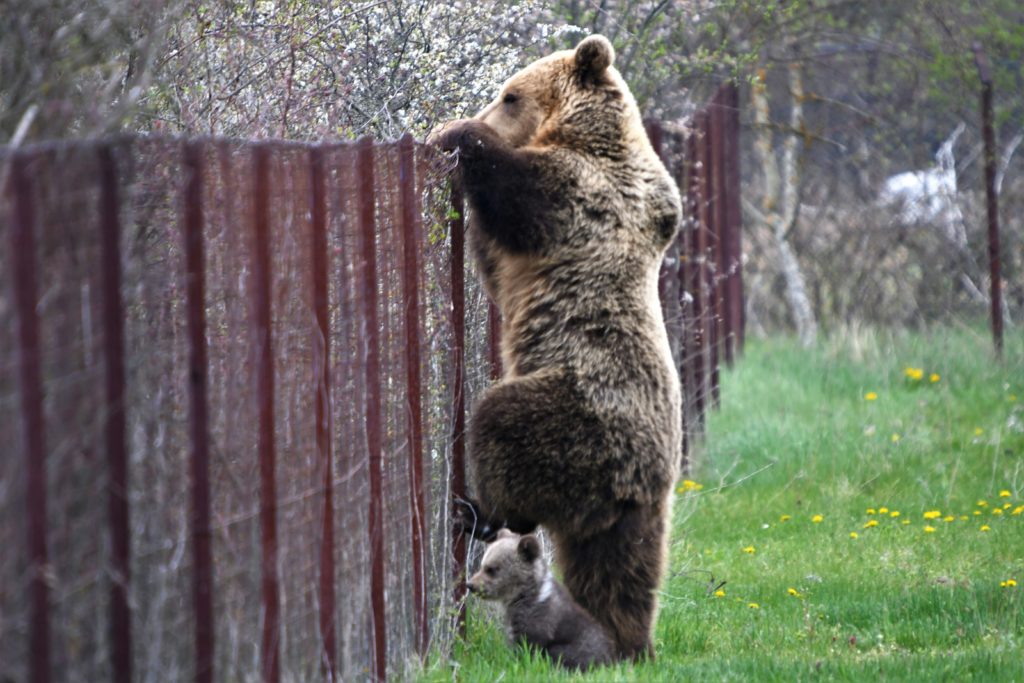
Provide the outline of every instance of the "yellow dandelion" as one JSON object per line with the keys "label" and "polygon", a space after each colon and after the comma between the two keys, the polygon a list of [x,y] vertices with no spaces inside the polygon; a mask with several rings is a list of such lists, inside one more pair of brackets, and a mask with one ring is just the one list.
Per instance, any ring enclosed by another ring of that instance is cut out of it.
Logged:
{"label": "yellow dandelion", "polygon": [[923,369],[911,367],[907,367],[905,370],[905,375],[911,380],[915,381],[919,381],[923,377],[924,373]]}
{"label": "yellow dandelion", "polygon": [[976,504],[979,507],[987,507],[989,503],[985,500],[978,500]]}
{"label": "yellow dandelion", "polygon": [[854,531],[855,532],[850,532],[849,537],[852,539],[856,539],[859,537],[858,533]]}
{"label": "yellow dandelion", "polygon": [[757,551],[756,550],[754,546],[748,546],[744,548],[743,547],[743,552],[747,553],[748,554],[753,554]]}
{"label": "yellow dandelion", "polygon": [[907,519],[902,520],[902,522],[903,525],[909,525],[911,524],[911,520]]}
{"label": "yellow dandelion", "polygon": [[791,596],[796,597],[802,597],[801,593],[800,593],[794,588],[791,587],[787,589],[787,593]]}
{"label": "yellow dandelion", "polygon": [[899,517],[901,515],[900,511],[896,510],[894,510],[890,512],[890,517],[895,518]]}
{"label": "yellow dandelion", "polygon": [[1017,582],[1013,578],[1000,582],[1000,587],[1017,587]]}
{"label": "yellow dandelion", "polygon": [[891,436],[891,440],[894,444],[895,443],[899,442],[901,438],[900,434],[894,432]]}
{"label": "yellow dandelion", "polygon": [[955,517],[951,515],[949,515],[945,517],[944,516],[943,521],[947,523],[955,521]]}
{"label": "yellow dandelion", "polygon": [[1018,397],[1014,394],[1009,394],[1006,399],[1010,402],[1016,402]]}
{"label": "yellow dandelion", "polygon": [[1013,509],[1012,513],[1010,514],[1015,515],[1021,515],[1024,511],[1024,504]]}
{"label": "yellow dandelion", "polygon": [[714,596],[718,598],[726,597],[726,593],[723,589],[719,589],[714,592]]}
{"label": "yellow dandelion", "polygon": [[941,378],[940,374],[936,373],[932,373],[929,377],[929,381],[934,384],[935,383],[939,382]]}
{"label": "yellow dandelion", "polygon": [[887,514],[888,514],[889,510],[888,508],[883,506],[878,509],[878,513],[882,515]]}
{"label": "yellow dandelion", "polygon": [[977,436],[981,436],[983,433],[983,429],[977,426],[974,430],[974,435]]}
{"label": "yellow dandelion", "polygon": [[1012,507],[1012,504],[1008,502],[1001,507],[1005,510],[1008,509]]}
{"label": "yellow dandelion", "polygon": [[700,491],[704,486],[692,480],[684,480],[681,486],[677,490],[678,492],[691,491],[689,490]]}
{"label": "yellow dandelion", "polygon": [[923,514],[924,519],[928,519],[928,520],[940,518],[942,515],[941,511],[937,510],[933,510],[927,511]]}
{"label": "yellow dandelion", "polygon": [[982,532],[987,532],[991,530],[990,526],[986,525],[982,525],[980,528],[981,533]]}
{"label": "yellow dandelion", "polygon": [[1001,508],[993,508],[991,512],[992,515],[1002,515],[1003,513],[1003,509]]}
{"label": "yellow dandelion", "polygon": [[872,515],[876,514],[876,510],[873,508],[867,508],[866,510],[866,514],[871,515]]}
{"label": "yellow dandelion", "polygon": [[748,608],[753,609],[759,609],[759,604],[754,602],[750,602],[752,603],[748,603]]}
{"label": "yellow dandelion", "polygon": [[929,526],[925,526],[924,528],[924,532],[927,533],[933,533],[936,531],[935,527]]}
{"label": "yellow dandelion", "polygon": [[872,519],[865,523],[863,527],[865,529],[874,527],[878,526],[878,522],[876,519]]}
{"label": "yellow dandelion", "polygon": [[979,510],[974,510],[972,515],[979,516],[983,513]]}
{"label": "yellow dandelion", "polygon": [[824,519],[822,514],[815,514],[811,519],[812,523],[821,523]]}
{"label": "yellow dandelion", "polygon": [[1008,490],[1003,489],[998,493],[999,497],[1003,497],[1006,498],[1011,497],[1011,492]]}
{"label": "yellow dandelion", "polygon": [[785,514],[784,514],[779,517],[780,522],[787,522],[791,520],[791,515]]}
{"label": "yellow dandelion", "polygon": [[870,391],[872,392],[867,392],[864,396],[864,400],[869,401],[873,401],[877,400],[878,396],[876,392]]}
{"label": "yellow dandelion", "polygon": [[966,521],[969,519],[967,515],[961,515],[960,518],[961,521]]}

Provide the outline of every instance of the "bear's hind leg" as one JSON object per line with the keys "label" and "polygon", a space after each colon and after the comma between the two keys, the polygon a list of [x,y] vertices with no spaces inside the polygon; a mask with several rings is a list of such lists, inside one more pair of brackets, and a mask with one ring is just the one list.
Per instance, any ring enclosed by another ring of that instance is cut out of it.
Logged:
{"label": "bear's hind leg", "polygon": [[536,529],[537,524],[528,521],[499,519],[486,516],[477,502],[471,499],[458,497],[453,502],[453,519],[456,530],[463,534],[471,536],[477,540],[489,543],[494,540],[501,529],[506,528],[520,535],[530,533]]}
{"label": "bear's hind leg", "polygon": [[667,528],[662,505],[644,506],[626,504],[618,521],[606,531],[582,538],[560,534],[555,535],[556,559],[562,570],[565,585],[576,600],[602,624],[613,638],[618,658],[635,660],[654,656],[653,630],[658,608],[657,594],[665,569],[667,549]]}
{"label": "bear's hind leg", "polygon": [[607,528],[616,518],[608,502],[613,494],[607,468],[609,450],[605,428],[594,415],[572,379],[563,372],[549,371],[504,381],[491,387],[477,403],[469,425],[468,453],[476,498],[487,518],[502,521],[514,532],[529,531],[538,524],[589,531]]}

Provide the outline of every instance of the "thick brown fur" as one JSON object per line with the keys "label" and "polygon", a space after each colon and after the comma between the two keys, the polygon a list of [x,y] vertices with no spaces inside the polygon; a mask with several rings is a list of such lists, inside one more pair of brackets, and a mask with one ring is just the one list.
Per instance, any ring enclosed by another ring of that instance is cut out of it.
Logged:
{"label": "thick brown fur", "polygon": [[585,670],[597,664],[607,664],[613,660],[613,645],[603,627],[574,600],[562,584],[555,580],[542,556],[539,541],[532,535],[520,536],[503,528],[482,558],[480,570],[467,582],[470,591],[485,599],[501,601],[505,608],[505,623],[509,640],[514,644],[522,643],[540,650],[565,667]]}
{"label": "thick brown fur", "polygon": [[501,309],[504,377],[476,403],[469,430],[471,477],[482,516],[524,534],[540,523],[550,532],[568,591],[613,634],[619,658],[653,654],[652,633],[666,557],[672,487],[678,473],[681,442],[680,395],[657,293],[657,276],[664,251],[676,234],[680,213],[678,190],[647,140],[635,102],[612,64],[615,55],[606,39],[592,35],[572,50],[555,53],[521,70],[504,85],[498,98],[473,119],[452,122],[437,129],[431,139],[445,149],[458,149],[461,183],[471,208],[470,238],[486,288]]}

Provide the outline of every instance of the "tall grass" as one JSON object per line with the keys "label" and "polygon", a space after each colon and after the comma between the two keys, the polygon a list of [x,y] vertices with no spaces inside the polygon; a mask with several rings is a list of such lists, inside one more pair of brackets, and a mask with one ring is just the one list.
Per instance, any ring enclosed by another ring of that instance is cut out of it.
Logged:
{"label": "tall grass", "polygon": [[787,338],[751,342],[736,369],[723,374],[722,408],[709,417],[707,443],[688,476],[703,488],[681,492],[676,506],[670,575],[663,590],[656,661],[599,670],[586,676],[558,671],[543,659],[506,646],[500,628],[477,603],[471,604],[468,638],[451,658],[437,657],[423,674],[427,680],[738,680],[1024,680],[1024,494],[1024,336],[1012,331],[1002,364],[994,360],[984,331],[966,328],[914,334],[845,333],[806,351]]}

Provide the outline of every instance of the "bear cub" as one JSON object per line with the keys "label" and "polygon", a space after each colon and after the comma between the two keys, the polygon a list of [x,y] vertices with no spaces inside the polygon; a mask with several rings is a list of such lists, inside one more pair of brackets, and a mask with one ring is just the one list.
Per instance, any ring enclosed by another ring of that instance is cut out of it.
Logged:
{"label": "bear cub", "polygon": [[596,664],[607,664],[613,660],[613,645],[603,628],[573,599],[564,586],[555,579],[542,556],[539,541],[534,535],[518,535],[504,528],[486,550],[479,571],[468,580],[469,591],[484,599],[501,601],[505,608],[505,624],[512,645],[522,642],[541,650],[564,667],[585,670]]}

